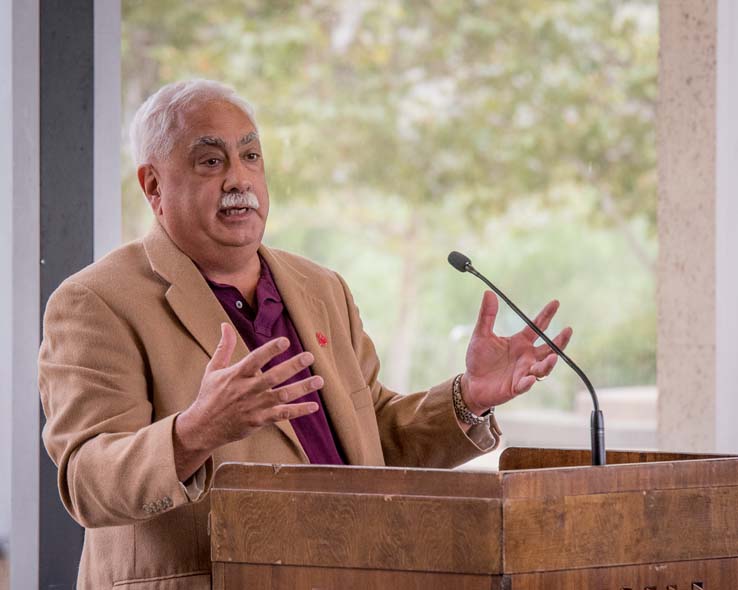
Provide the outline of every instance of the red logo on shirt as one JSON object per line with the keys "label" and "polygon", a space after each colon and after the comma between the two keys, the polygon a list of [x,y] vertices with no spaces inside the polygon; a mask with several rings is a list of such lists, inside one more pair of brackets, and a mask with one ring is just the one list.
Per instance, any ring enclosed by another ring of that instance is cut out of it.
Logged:
{"label": "red logo on shirt", "polygon": [[321,331],[317,331],[316,334],[316,338],[320,346],[323,347],[327,346],[328,342],[328,340],[326,336]]}

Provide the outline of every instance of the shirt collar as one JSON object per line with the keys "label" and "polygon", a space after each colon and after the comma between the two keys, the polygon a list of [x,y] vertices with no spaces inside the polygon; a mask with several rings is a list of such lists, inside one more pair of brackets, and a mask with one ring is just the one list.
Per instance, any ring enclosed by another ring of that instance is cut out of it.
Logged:
{"label": "shirt collar", "polygon": [[[282,299],[274,281],[273,276],[266,261],[260,255],[260,276],[256,288],[255,299],[256,309],[252,311],[254,329],[261,334],[269,335],[274,324],[281,314],[283,309]],[[228,295],[224,298],[217,293],[237,292],[240,299],[242,299],[240,292],[232,285],[216,282],[204,277],[221,302],[231,299]]]}

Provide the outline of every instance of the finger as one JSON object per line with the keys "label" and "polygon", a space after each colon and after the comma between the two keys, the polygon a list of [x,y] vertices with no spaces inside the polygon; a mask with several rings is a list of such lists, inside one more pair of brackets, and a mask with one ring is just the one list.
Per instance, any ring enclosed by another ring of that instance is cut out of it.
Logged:
{"label": "finger", "polygon": [[[559,307],[559,303],[557,300],[553,300],[546,305],[536,317],[533,323],[543,332],[547,329],[551,321]],[[524,337],[533,342],[539,337],[533,329],[527,326],[523,330]]]}
{"label": "finger", "polygon": [[271,401],[273,406],[283,404],[287,404],[302,397],[307,394],[320,389],[325,384],[321,376],[314,376],[295,383],[279,388],[271,392]]}
{"label": "finger", "polygon": [[253,376],[267,363],[275,357],[289,348],[289,340],[283,336],[270,341],[250,352],[243,360],[239,361],[236,366],[238,373],[244,376]]}
{"label": "finger", "polygon": [[305,403],[282,405],[276,406],[267,412],[265,419],[265,421],[272,422],[276,422],[286,420],[291,420],[317,412],[319,408],[318,404],[314,402],[305,402]]}
{"label": "finger", "polygon": [[530,375],[520,379],[517,383],[515,390],[515,394],[519,395],[528,391],[535,384],[536,380],[534,376]]}
{"label": "finger", "polygon": [[526,358],[520,358],[516,363],[513,370],[511,385],[511,390],[514,394],[518,394],[517,388],[518,384],[525,378],[530,376],[531,359],[528,357]]}
{"label": "finger", "polygon": [[[573,333],[572,328],[568,327],[560,332],[553,340],[554,343],[559,349],[564,350],[568,344]],[[539,360],[546,358],[552,351],[551,347],[547,344],[544,343],[534,349],[534,354],[536,359]]]}
{"label": "finger", "polygon": [[281,384],[302,370],[308,367],[314,362],[314,358],[312,354],[308,352],[303,352],[269,369],[259,376],[254,386],[258,389],[267,389],[274,388]]}
{"label": "finger", "polygon": [[486,291],[483,297],[476,325],[474,331],[474,335],[478,337],[484,337],[488,336],[492,333],[499,307],[498,299],[492,291]]}
{"label": "finger", "polygon": [[225,322],[221,324],[221,338],[207,366],[207,371],[222,369],[229,365],[236,343],[236,334],[231,325]]}
{"label": "finger", "polygon": [[545,378],[547,376],[551,373],[558,359],[558,355],[555,353],[550,353],[544,360],[534,363],[529,370],[529,374],[539,379]]}

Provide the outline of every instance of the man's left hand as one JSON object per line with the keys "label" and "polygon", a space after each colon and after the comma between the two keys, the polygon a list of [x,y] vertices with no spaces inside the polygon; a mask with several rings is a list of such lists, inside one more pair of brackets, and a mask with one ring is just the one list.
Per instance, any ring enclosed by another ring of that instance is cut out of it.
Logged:
{"label": "man's left hand", "polygon": [[[500,405],[529,390],[538,379],[542,379],[549,375],[557,361],[558,357],[546,343],[535,347],[536,334],[529,326],[510,337],[499,337],[493,331],[499,306],[497,298],[493,292],[487,291],[484,295],[478,319],[466,353],[466,370],[461,380],[462,397],[470,410],[479,415],[492,407]],[[547,329],[559,306],[558,300],[547,304],[534,320],[535,325],[543,331]],[[563,351],[571,338],[572,328],[565,328],[552,340]]]}

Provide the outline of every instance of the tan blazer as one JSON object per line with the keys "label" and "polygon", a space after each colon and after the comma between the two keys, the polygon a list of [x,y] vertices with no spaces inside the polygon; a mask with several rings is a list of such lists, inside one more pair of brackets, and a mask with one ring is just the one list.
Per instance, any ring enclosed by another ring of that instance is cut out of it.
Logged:
{"label": "tan blazer", "polygon": [[[174,417],[195,399],[205,367],[220,338],[220,323],[230,320],[192,261],[176,247],[157,223],[144,239],[124,246],[66,280],[51,297],[46,309],[39,365],[41,398],[47,422],[42,434],[45,446],[58,468],[58,485],[65,508],[87,530],[77,586],[81,589],[209,589],[211,585],[207,515],[209,510],[208,493],[214,467],[224,461],[300,463],[308,460],[288,421],[264,428],[248,438],[219,449],[206,465],[205,491],[198,502],[191,500],[175,474],[171,434]],[[372,342],[363,331],[359,313],[343,280],[335,273],[300,257],[264,247],[259,250],[268,264],[305,349],[315,355],[314,372],[325,379],[322,398],[350,464],[452,467],[496,446],[497,437],[486,428],[475,427],[469,438],[459,429],[452,410],[450,381],[421,393],[401,397],[383,387],[377,379],[379,364]],[[233,362],[247,354],[247,348],[239,338]],[[320,347],[316,332],[326,335],[328,342]]]}

